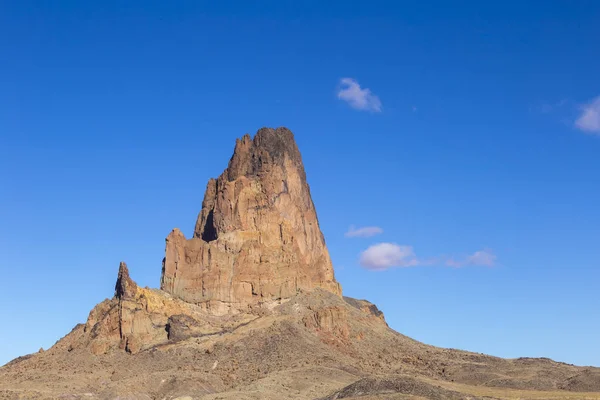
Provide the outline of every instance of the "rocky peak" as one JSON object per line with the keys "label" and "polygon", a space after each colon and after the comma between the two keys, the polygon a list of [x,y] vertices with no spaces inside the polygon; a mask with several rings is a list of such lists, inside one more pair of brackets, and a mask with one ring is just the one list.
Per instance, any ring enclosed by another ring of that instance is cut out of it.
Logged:
{"label": "rocky peak", "polygon": [[[304,212],[310,210],[314,213],[314,209],[301,156],[291,131],[285,127],[275,128],[261,128],[252,140],[248,134],[237,140],[233,155],[229,162],[228,167],[218,179],[209,179],[200,214],[196,223],[194,236],[209,242],[218,238],[219,234],[240,229],[247,230],[236,212],[231,213],[223,207],[239,205],[238,197],[244,184],[250,183],[251,189],[255,194],[252,205],[255,209],[272,207],[282,194],[290,194],[298,207]],[[232,181],[237,183],[233,186],[234,193],[227,193]],[[296,193],[289,193],[291,183]],[[229,194],[232,199],[224,199],[223,194]]]}
{"label": "rocky peak", "polygon": [[300,153],[290,130],[281,128],[261,128],[252,139],[249,134],[236,141],[234,152],[225,171],[216,179],[209,180],[192,239],[187,240],[181,231],[175,230],[168,236],[161,283],[162,289],[183,300],[202,305],[216,313],[224,313],[242,310],[255,303],[292,297],[299,291],[320,287],[341,295],[341,288],[335,280],[330,258],[318,222]]}
{"label": "rocky peak", "polygon": [[229,163],[227,170],[227,177],[229,181],[233,181],[242,175],[249,177],[260,175],[262,173],[268,173],[273,165],[283,166],[286,158],[289,160],[301,171],[302,179],[306,179],[300,153],[296,144],[293,133],[285,127],[281,127],[276,129],[270,128],[261,128],[252,140],[249,134],[244,135],[241,139],[237,139],[234,153]]}
{"label": "rocky peak", "polygon": [[137,284],[130,278],[129,273],[127,266],[125,262],[121,262],[119,268],[118,276],[115,287],[115,297],[119,299],[128,298],[134,297],[137,288]]}

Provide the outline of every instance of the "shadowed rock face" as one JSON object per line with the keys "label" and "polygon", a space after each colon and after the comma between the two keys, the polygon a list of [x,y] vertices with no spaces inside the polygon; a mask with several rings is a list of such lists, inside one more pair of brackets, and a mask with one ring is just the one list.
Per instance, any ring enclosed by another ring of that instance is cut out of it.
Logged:
{"label": "shadowed rock face", "polygon": [[340,295],[342,290],[335,280],[332,265],[318,221],[300,154],[291,131],[285,128],[261,128],[253,139],[248,135],[236,141],[235,151],[226,170],[216,179],[209,180],[192,239],[187,240],[180,230],[174,229],[166,240],[166,253],[160,287],[174,296],[189,302],[201,305],[214,314],[242,311],[260,302],[289,298],[300,291],[320,287]]}
{"label": "shadowed rock face", "polygon": [[115,287],[115,297],[120,299],[133,297],[136,293],[137,287],[136,283],[130,278],[129,273],[127,266],[125,262],[121,262],[119,268],[118,276],[117,281]]}

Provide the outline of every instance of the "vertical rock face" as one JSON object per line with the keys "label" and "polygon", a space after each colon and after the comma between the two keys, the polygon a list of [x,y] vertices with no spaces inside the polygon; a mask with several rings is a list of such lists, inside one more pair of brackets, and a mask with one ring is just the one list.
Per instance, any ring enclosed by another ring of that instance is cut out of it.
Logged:
{"label": "vertical rock face", "polygon": [[161,281],[162,289],[183,300],[202,305],[208,310],[218,314],[241,310],[258,302],[291,297],[299,291],[320,287],[340,295],[342,290],[335,280],[331,262],[319,224],[308,186],[301,156],[291,131],[285,128],[261,128],[253,139],[248,135],[236,141],[235,150],[227,168],[218,179],[209,180],[192,239],[187,240],[177,228],[166,238],[166,250]]}

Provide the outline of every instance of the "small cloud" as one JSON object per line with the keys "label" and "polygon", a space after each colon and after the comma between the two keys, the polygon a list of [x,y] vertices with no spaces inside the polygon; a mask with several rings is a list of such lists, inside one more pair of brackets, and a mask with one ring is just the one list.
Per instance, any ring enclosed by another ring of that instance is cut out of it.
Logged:
{"label": "small cloud", "polygon": [[411,246],[404,246],[391,243],[380,243],[369,247],[360,255],[360,264],[365,268],[372,270],[384,270],[393,267],[402,267],[415,266],[419,263]]}
{"label": "small cloud", "polygon": [[444,265],[450,267],[480,266],[491,267],[495,266],[497,257],[488,249],[477,251],[461,259],[450,258],[446,257],[437,257],[426,259],[419,258],[415,253],[412,246],[404,245],[400,245],[393,243],[380,243],[371,246],[361,253],[360,258],[360,265],[365,268],[371,270],[384,270],[395,267],[408,267],[425,266]]}
{"label": "small cloud", "polygon": [[345,232],[345,237],[371,237],[383,233],[383,229],[375,226],[371,226],[356,228],[352,225],[346,233]]}
{"label": "small cloud", "polygon": [[412,112],[417,112],[418,110],[416,106],[412,106]]}
{"label": "small cloud", "polygon": [[452,258],[447,260],[445,264],[452,267],[477,266],[481,266],[492,267],[496,264],[496,255],[489,250],[480,250],[468,256],[463,259],[457,260]]}
{"label": "small cloud", "polygon": [[494,266],[497,258],[495,254],[488,250],[480,250],[471,255],[467,259],[467,264],[477,266],[486,266],[490,267]]}
{"label": "small cloud", "polygon": [[593,100],[589,103],[581,107],[581,112],[579,116],[575,122],[575,127],[579,129],[584,132],[591,134],[596,134],[600,135],[600,95]]}
{"label": "small cloud", "polygon": [[366,88],[363,89],[356,80],[349,78],[342,78],[340,81],[340,88],[337,94],[338,98],[348,103],[352,108],[363,111],[380,112],[382,111],[382,105],[380,99],[372,93],[370,89]]}

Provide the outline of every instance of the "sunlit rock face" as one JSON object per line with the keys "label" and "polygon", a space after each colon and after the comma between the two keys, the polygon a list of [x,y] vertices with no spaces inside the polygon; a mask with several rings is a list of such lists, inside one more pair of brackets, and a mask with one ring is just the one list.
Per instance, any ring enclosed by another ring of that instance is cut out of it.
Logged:
{"label": "sunlit rock face", "polygon": [[300,291],[320,287],[341,296],[341,288],[335,279],[332,265],[310,193],[301,156],[291,131],[285,128],[261,128],[252,140],[249,134],[237,140],[233,155],[226,170],[216,179],[209,180],[192,239],[186,239],[180,230],[174,229],[166,239],[166,250],[160,287],[175,297],[200,305],[215,315],[243,311],[259,303],[289,298]]}

